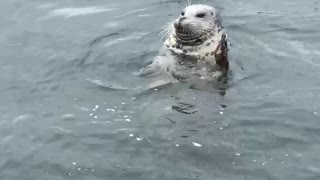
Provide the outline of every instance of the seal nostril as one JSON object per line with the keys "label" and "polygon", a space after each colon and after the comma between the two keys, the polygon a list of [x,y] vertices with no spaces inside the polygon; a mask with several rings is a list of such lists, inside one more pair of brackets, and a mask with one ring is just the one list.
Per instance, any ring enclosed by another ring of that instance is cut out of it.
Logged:
{"label": "seal nostril", "polygon": [[185,17],[180,17],[179,20],[179,22],[181,22],[187,18]]}

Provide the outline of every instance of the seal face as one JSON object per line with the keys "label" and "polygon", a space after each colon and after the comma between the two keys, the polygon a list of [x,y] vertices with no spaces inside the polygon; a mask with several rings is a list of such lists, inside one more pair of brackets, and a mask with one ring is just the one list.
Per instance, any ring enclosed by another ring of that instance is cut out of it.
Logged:
{"label": "seal face", "polygon": [[229,65],[227,54],[228,49],[227,44],[228,37],[227,36],[222,25],[221,18],[214,7],[202,4],[195,4],[188,6],[183,10],[178,18],[166,25],[162,32],[165,36],[164,48],[162,53],[157,57],[156,57],[152,63],[142,69],[139,74],[142,76],[145,75],[153,75],[162,72],[168,73],[169,74],[176,79],[200,78],[201,79],[218,79],[228,73]]}
{"label": "seal face", "polygon": [[195,5],[188,6],[182,11],[179,18],[174,21],[174,26],[175,32],[174,34],[177,42],[183,45],[196,46],[201,44],[209,38],[214,35],[215,31],[218,29],[222,29],[219,16],[217,14],[214,8],[206,5],[199,4]]}

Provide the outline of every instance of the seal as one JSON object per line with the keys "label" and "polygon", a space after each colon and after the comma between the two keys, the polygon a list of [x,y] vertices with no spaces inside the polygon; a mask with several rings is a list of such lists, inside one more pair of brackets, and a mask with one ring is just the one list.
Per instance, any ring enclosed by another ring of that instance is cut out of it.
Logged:
{"label": "seal", "polygon": [[184,8],[179,17],[165,25],[163,31],[161,32],[165,38],[164,44],[159,54],[148,64],[139,71],[139,76],[154,76],[159,74],[163,74],[179,81],[190,79],[221,80],[222,78],[227,76],[229,70],[228,49],[228,36],[222,24],[222,20],[219,14],[214,7],[202,4],[193,4]]}

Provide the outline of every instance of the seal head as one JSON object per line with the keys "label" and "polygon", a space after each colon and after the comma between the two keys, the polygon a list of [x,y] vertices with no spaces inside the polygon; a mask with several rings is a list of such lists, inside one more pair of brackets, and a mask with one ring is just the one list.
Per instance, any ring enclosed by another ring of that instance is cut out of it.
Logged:
{"label": "seal head", "polygon": [[206,5],[201,4],[192,5],[188,6],[181,12],[180,16],[174,22],[174,34],[177,42],[183,45],[196,46],[201,44],[209,38],[214,35],[216,31],[223,28],[221,24],[221,19],[219,15],[213,7]]}

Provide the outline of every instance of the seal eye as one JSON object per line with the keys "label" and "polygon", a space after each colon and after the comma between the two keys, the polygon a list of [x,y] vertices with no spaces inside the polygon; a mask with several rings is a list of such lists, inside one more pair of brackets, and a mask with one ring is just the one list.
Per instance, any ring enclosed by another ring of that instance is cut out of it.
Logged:
{"label": "seal eye", "polygon": [[181,12],[181,16],[184,16],[186,14],[183,12]]}
{"label": "seal eye", "polygon": [[202,18],[206,15],[203,13],[199,13],[201,14],[197,14],[196,17],[201,18]]}

